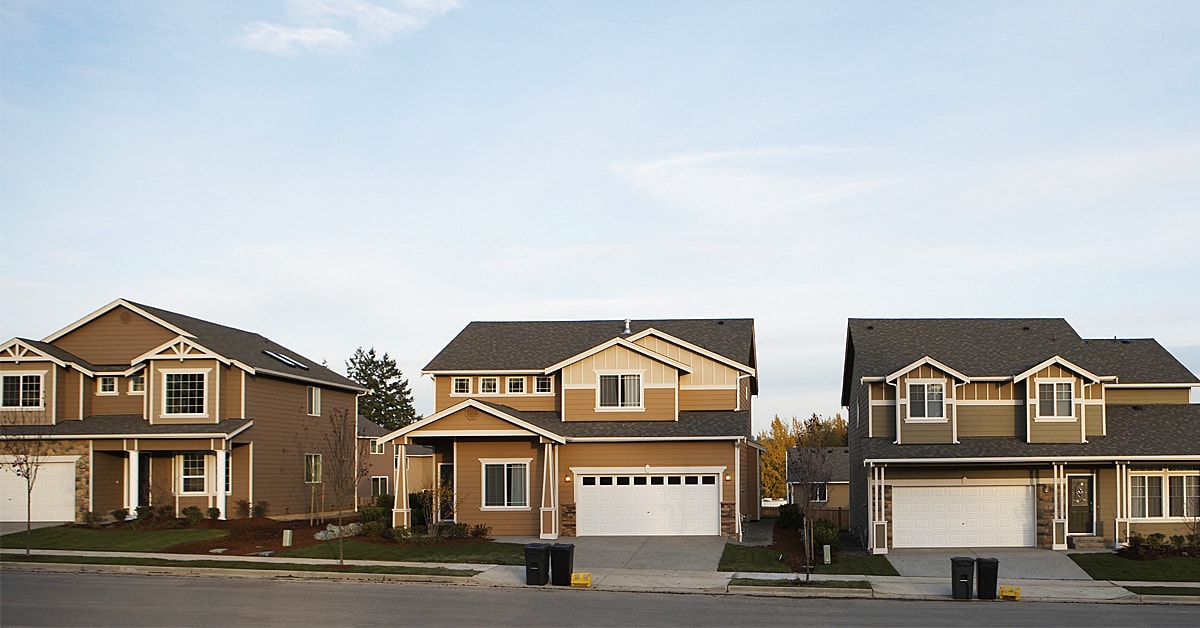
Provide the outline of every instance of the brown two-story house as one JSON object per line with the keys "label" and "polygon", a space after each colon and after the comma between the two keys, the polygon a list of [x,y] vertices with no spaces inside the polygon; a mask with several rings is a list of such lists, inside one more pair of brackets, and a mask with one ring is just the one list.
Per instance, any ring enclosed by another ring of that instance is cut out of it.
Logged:
{"label": "brown two-story house", "polygon": [[[435,414],[387,435],[398,444],[431,446],[439,479],[453,485],[455,521],[488,524],[499,535],[579,536],[596,535],[741,535],[743,518],[759,518],[759,447],[751,441],[751,399],[758,393],[753,320],[747,319],[552,322],[477,322],[469,324],[423,370],[435,383]],[[398,502],[394,524],[408,525],[412,514]],[[413,480],[397,473],[398,494],[403,495]],[[397,447],[402,457],[397,469],[406,469],[406,447]]]}
{"label": "brown two-story house", "polygon": [[851,525],[867,532],[873,552],[885,553],[891,548],[954,547],[1038,547],[1060,549],[1087,544],[1120,545],[1132,534],[1185,534],[1188,522],[1196,520],[1200,482],[1200,405],[1189,404],[1189,394],[1200,380],[1153,339],[1082,339],[1064,319],[851,319],[848,325],[841,401],[849,415],[851,468]]}
{"label": "brown two-story house", "polygon": [[[330,421],[336,416],[356,417],[356,398],[364,389],[307,358],[260,335],[132,302],[120,298],[41,340],[14,338],[0,346],[0,442],[34,438],[47,444],[32,499],[34,521],[80,521],[88,511],[104,516],[122,507],[135,515],[138,506],[167,507],[177,513],[184,507],[217,508],[222,518],[236,514],[238,504],[266,504],[268,514],[286,516],[332,507],[331,496],[322,492],[322,463]],[[11,473],[0,474],[4,519],[24,519],[25,484]]]}

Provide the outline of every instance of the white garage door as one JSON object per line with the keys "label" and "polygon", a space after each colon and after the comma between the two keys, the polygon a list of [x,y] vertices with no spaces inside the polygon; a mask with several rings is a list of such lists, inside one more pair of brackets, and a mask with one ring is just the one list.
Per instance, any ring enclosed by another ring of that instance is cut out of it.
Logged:
{"label": "white garage door", "polygon": [[[43,462],[37,473],[32,495],[31,521],[75,521],[75,462],[71,461],[51,461]],[[26,521],[26,481],[17,475],[6,465],[0,472],[0,521]]]}
{"label": "white garage door", "polygon": [[1036,543],[1036,529],[1033,488],[1028,486],[958,486],[954,487],[893,487],[893,545],[897,548],[964,547],[1033,547]]}
{"label": "white garage door", "polygon": [[720,485],[717,474],[690,474],[634,475],[606,474],[602,475],[579,475],[575,482],[577,535],[583,536],[660,535],[720,535]]}

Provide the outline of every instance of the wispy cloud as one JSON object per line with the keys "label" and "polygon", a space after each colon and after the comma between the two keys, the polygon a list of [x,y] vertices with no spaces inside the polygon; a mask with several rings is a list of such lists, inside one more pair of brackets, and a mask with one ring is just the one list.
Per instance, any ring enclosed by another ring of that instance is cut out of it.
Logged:
{"label": "wispy cloud", "polygon": [[236,43],[247,49],[282,56],[293,56],[302,52],[337,53],[359,46],[386,42],[402,33],[422,29],[433,19],[460,6],[459,0],[393,0],[381,2],[368,2],[364,0],[290,0],[289,5],[290,23],[284,24],[262,21],[244,25]]}

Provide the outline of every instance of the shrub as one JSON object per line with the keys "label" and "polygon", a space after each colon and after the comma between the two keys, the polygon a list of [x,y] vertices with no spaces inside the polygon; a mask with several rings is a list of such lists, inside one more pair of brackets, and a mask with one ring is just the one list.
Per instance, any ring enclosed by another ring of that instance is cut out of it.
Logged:
{"label": "shrub", "polygon": [[465,523],[455,523],[453,524],[439,526],[442,534],[445,538],[456,540],[467,539],[469,532],[469,526]]}
{"label": "shrub", "polygon": [[382,508],[386,510],[393,510],[396,498],[392,495],[386,494],[376,495],[374,505],[378,508]]}
{"label": "shrub", "polygon": [[251,505],[249,501],[245,499],[235,501],[236,515],[239,518],[249,518],[251,515]]}
{"label": "shrub", "polygon": [[398,526],[388,530],[388,535],[392,541],[399,543],[406,543],[419,536],[410,528],[402,526]]}
{"label": "shrub", "polygon": [[376,538],[388,538],[390,529],[387,523],[380,521],[370,521],[368,522],[362,523],[363,534],[369,537]]}
{"label": "shrub", "polygon": [[1165,546],[1166,542],[1166,535],[1162,533],[1153,533],[1148,536],[1147,541],[1148,546],[1152,549],[1159,549]]}
{"label": "shrub", "polygon": [[101,517],[101,514],[93,511],[85,511],[83,514],[83,523],[90,527],[95,527],[99,525]]}
{"label": "shrub", "polygon": [[195,525],[200,523],[203,519],[203,514],[199,507],[195,506],[189,506],[182,509],[181,513],[187,520],[190,525]]}
{"label": "shrub", "polygon": [[174,505],[165,504],[158,507],[156,511],[156,517],[164,519],[168,519],[175,518],[175,509]]}
{"label": "shrub", "polygon": [[154,509],[152,506],[145,505],[136,507],[137,519],[144,521],[154,519],[155,513]]}
{"label": "shrub", "polygon": [[363,507],[358,510],[360,524],[365,524],[374,522],[385,523],[390,515],[390,509],[385,509],[381,507]]}
{"label": "shrub", "polygon": [[119,508],[111,511],[110,514],[114,520],[118,522],[124,521],[128,518],[129,514],[128,510],[124,508]]}
{"label": "shrub", "polygon": [[1129,536],[1128,541],[1126,545],[1130,548],[1139,548],[1146,545],[1146,538],[1139,534],[1135,533]]}
{"label": "shrub", "polygon": [[803,516],[797,504],[786,504],[779,507],[779,518],[776,524],[786,529],[798,529],[802,526],[803,520]]}
{"label": "shrub", "polygon": [[254,504],[251,513],[253,517],[258,518],[267,516],[269,505],[268,501],[259,501]]}
{"label": "shrub", "polygon": [[492,531],[491,526],[484,524],[475,524],[470,527],[469,535],[474,538],[485,538],[489,537]]}
{"label": "shrub", "polygon": [[210,520],[216,520],[220,518],[221,512],[219,508],[215,507],[209,507],[207,510],[207,515]]}
{"label": "shrub", "polygon": [[831,549],[835,550],[839,549],[840,541],[840,531],[837,525],[827,520],[818,520],[813,523],[813,535],[815,548],[819,551],[823,545],[830,545]]}
{"label": "shrub", "polygon": [[427,525],[425,514],[425,510],[422,506],[425,495],[430,492],[428,490],[420,492],[408,494],[408,501],[411,512],[412,527],[423,526]]}

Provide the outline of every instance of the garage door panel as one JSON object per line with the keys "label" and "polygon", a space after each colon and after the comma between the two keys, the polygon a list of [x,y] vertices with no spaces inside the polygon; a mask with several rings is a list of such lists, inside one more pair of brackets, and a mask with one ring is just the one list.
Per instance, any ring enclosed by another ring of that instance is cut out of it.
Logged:
{"label": "garage door panel", "polygon": [[[75,521],[75,462],[44,462],[39,469],[33,489],[31,516],[31,521]],[[26,521],[27,486],[24,479],[18,476],[8,466],[0,469],[0,521]]]}
{"label": "garage door panel", "polygon": [[[581,536],[618,535],[715,535],[720,533],[720,486],[716,476],[690,475],[664,476],[633,476],[626,478],[615,478],[605,485],[605,476],[585,476],[580,477],[576,492],[577,534]],[[690,477],[694,483],[686,483]]]}
{"label": "garage door panel", "polygon": [[1036,543],[1033,489],[1027,486],[990,486],[986,487],[893,487],[893,545],[898,548],[991,546],[996,547],[1015,547],[1032,546]]}

